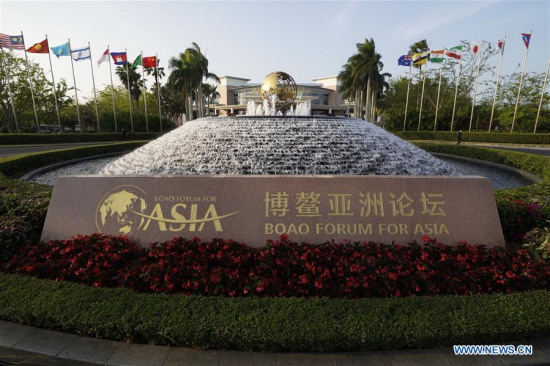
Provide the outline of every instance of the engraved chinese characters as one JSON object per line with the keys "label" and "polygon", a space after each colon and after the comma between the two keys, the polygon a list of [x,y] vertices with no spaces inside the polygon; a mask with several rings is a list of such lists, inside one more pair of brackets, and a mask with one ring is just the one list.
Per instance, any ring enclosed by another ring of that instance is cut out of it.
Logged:
{"label": "engraved chinese characters", "polygon": [[[385,194],[381,192],[360,192],[356,195],[349,193],[335,193],[303,192],[292,193],[280,192],[266,192],[263,201],[265,205],[265,219],[271,219],[287,217],[296,218],[324,218],[319,222],[303,222],[286,224],[270,221],[265,223],[264,230],[266,235],[274,234],[303,235],[313,232],[318,235],[322,233],[344,235],[369,234],[376,232],[381,235],[436,234],[451,234],[445,222],[425,222],[426,217],[446,217],[443,193],[427,193],[423,191],[411,196],[406,192],[392,192]],[[418,223],[399,222],[398,217],[413,217],[424,216]],[[393,221],[375,223],[362,220],[370,217],[398,219]],[[349,219],[344,223],[335,223],[330,220],[335,217],[344,217]],[[321,207],[321,200],[327,201],[324,211]],[[353,221],[352,216],[358,219]]]}

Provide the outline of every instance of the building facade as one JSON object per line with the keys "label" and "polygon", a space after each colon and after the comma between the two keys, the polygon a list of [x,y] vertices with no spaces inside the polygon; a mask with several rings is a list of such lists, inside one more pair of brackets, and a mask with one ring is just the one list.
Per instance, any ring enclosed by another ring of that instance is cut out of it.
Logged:
{"label": "building facade", "polygon": [[[343,100],[339,91],[339,81],[337,76],[320,78],[313,79],[313,83],[297,84],[297,90],[296,103],[310,101],[311,107],[312,115],[325,115],[348,116],[352,107],[348,102]],[[248,101],[252,100],[258,104],[262,102],[260,89],[261,83],[250,83],[250,79],[230,76],[221,76],[218,88],[220,96],[216,105],[216,114],[223,115],[245,115]]]}

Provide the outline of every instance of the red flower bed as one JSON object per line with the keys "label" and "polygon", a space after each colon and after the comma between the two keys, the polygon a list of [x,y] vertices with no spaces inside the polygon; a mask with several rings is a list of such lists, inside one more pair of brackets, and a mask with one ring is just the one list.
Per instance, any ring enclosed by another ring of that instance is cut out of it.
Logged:
{"label": "red flower bed", "polygon": [[268,241],[266,248],[256,249],[233,241],[217,240],[202,243],[197,237],[191,240],[179,238],[163,243],[153,243],[148,251],[136,245],[126,238],[96,234],[65,241],[53,241],[25,247],[3,266],[4,271],[60,280],[67,280],[95,286],[128,287],[136,291],[231,296],[297,296],[301,297],[324,296],[333,298],[396,297],[415,295],[429,295],[489,293],[506,293],[549,288],[550,261],[533,260],[526,250],[508,252],[502,248],[487,248],[483,246],[463,244],[449,247],[425,236],[425,244],[387,245],[370,242],[354,243],[298,244],[283,236],[276,242]]}

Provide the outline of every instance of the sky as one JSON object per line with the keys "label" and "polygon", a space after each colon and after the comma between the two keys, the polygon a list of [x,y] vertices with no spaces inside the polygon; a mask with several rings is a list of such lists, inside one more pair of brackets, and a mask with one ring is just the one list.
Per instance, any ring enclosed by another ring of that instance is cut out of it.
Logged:
{"label": "sky", "polygon": [[[261,83],[264,77],[272,71],[286,71],[299,83],[312,83],[315,78],[337,75],[349,57],[357,51],[356,45],[372,37],[384,64],[383,72],[389,72],[395,77],[407,74],[409,68],[397,66],[397,59],[408,51],[410,44],[425,38],[432,49],[456,46],[461,40],[494,42],[507,35],[507,42],[502,69],[503,75],[521,70],[526,50],[520,34],[533,32],[525,71],[545,73],[550,57],[550,1],[511,1],[503,0],[481,1],[420,1],[416,0],[386,1],[134,1],[2,1],[0,5],[0,32],[11,36],[23,32],[27,48],[49,37],[50,47],[63,44],[70,38],[72,48],[85,47],[90,41],[96,86],[100,90],[110,83],[108,63],[98,68],[96,62],[109,45],[112,52],[128,50],[128,60],[133,61],[142,50],[145,56],[157,55],[168,73],[168,59],[179,55],[195,41],[209,60],[209,71],[221,76],[226,75],[250,79],[255,83]],[[77,87],[82,98],[93,97],[90,61],[84,60],[74,63]],[[56,82],[63,78],[73,86],[70,58],[66,57],[57,58],[51,55]],[[40,64],[52,78],[47,54],[28,54],[30,59]],[[496,65],[499,59],[496,55],[491,61]],[[119,79],[114,75],[115,84],[121,85]]]}

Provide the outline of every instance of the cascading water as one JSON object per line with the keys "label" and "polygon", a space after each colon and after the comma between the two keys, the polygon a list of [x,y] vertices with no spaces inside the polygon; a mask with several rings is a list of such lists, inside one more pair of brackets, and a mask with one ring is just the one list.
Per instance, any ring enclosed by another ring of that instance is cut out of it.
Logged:
{"label": "cascading water", "polygon": [[[255,117],[208,117],[189,122],[106,166],[102,171],[102,175],[201,175],[224,174],[324,174],[347,175],[459,175],[457,170],[424,151],[376,126],[363,120],[333,117],[303,117],[291,116],[281,117],[264,115]],[[251,104],[248,109],[256,111],[261,107]],[[264,111],[272,109],[268,104]]]}
{"label": "cascading water", "polygon": [[290,116],[307,116],[311,115],[311,101],[297,103],[295,111],[293,106],[285,113],[276,110],[277,96],[272,94],[271,99],[267,98],[263,100],[262,104],[257,105],[252,99],[247,102],[246,116],[283,116],[281,115]]}

